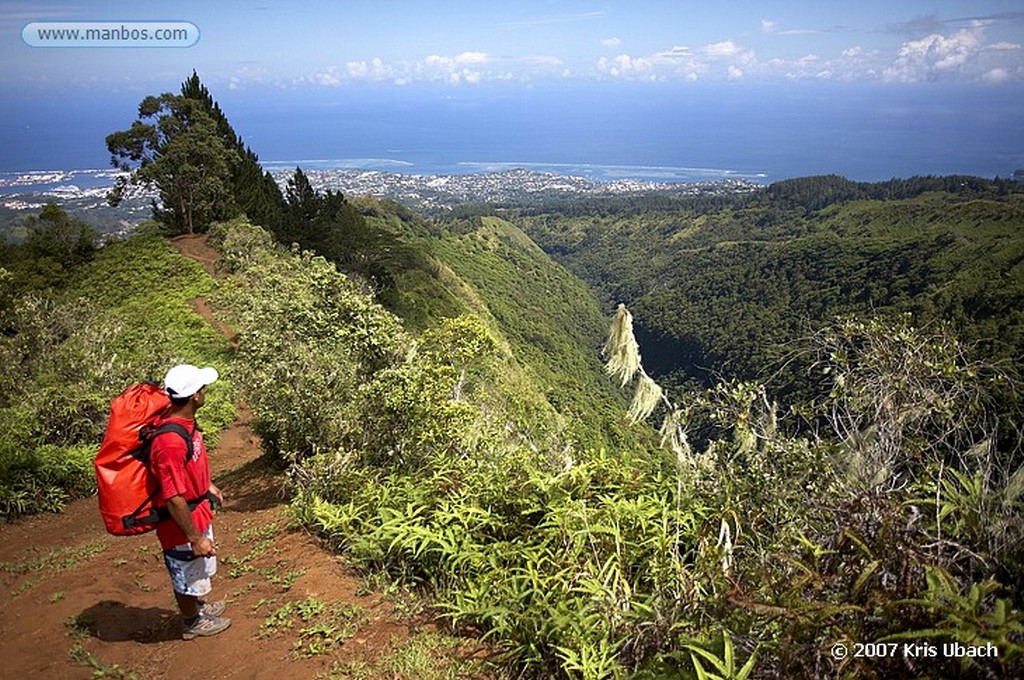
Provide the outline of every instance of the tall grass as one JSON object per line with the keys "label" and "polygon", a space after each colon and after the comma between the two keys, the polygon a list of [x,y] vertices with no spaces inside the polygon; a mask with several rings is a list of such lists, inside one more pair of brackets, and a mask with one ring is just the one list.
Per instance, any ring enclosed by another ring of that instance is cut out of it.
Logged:
{"label": "tall grass", "polygon": [[191,307],[192,298],[208,293],[213,283],[200,266],[176,254],[164,240],[140,237],[105,246],[93,260],[68,272],[63,286],[19,295],[3,313],[5,331],[0,337],[0,512],[5,517],[59,510],[71,499],[93,492],[92,458],[102,437],[111,399],[133,382],[161,379],[168,367],[179,362],[213,364],[224,370],[225,379],[212,387],[209,407],[203,411],[204,428],[213,436],[234,414],[227,343]]}

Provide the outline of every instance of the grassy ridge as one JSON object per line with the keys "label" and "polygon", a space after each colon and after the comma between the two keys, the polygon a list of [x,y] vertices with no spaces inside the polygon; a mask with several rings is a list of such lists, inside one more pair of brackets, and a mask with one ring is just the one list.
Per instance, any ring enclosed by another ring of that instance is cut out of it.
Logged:
{"label": "grassy ridge", "polygon": [[569,417],[582,444],[592,446],[608,443],[617,446],[636,439],[621,429],[622,398],[612,390],[598,360],[598,353],[603,341],[605,318],[593,297],[582,282],[553,262],[517,227],[499,218],[483,217],[479,229],[460,236],[447,236],[434,245],[438,253],[460,277],[472,286],[514,351],[535,378],[539,388],[556,409]]}
{"label": "grassy ridge", "polygon": [[[777,408],[773,392],[756,383],[730,381],[672,396],[670,453],[631,441],[595,354],[600,343],[600,309],[576,278],[551,263],[512,223],[491,217],[450,230],[375,204],[363,255],[372,259],[381,305],[364,281],[346,276],[323,258],[274,245],[270,234],[239,219],[211,232],[229,277],[217,285],[158,240],[138,239],[103,250],[96,261],[76,271],[68,290],[19,299],[6,319],[5,365],[28,366],[32,381],[19,393],[16,372],[3,374],[16,399],[1,404],[26,431],[3,433],[7,445],[31,436],[56,448],[35,450],[32,482],[52,484],[39,472],[73,460],[72,444],[97,435],[96,412],[131,374],[160,371],[169,361],[228,362],[224,340],[196,319],[186,301],[210,293],[241,335],[235,375],[267,452],[288,464],[296,516],[358,565],[424,591],[452,626],[490,637],[510,671],[523,677],[702,677],[710,667],[721,677],[855,675],[899,678],[907,673],[902,658],[838,660],[828,652],[839,641],[950,641],[999,648],[996,659],[919,659],[915,668],[935,677],[1018,677],[1024,660],[1020,536],[1024,480],[1019,451],[996,448],[995,388],[1011,379],[972,355],[947,328],[919,329],[907,320],[855,319],[821,330],[809,370],[826,396],[795,413]],[[674,292],[664,275],[680,254],[706,258],[717,266],[671,269],[720,294],[697,330],[754,343],[742,330],[787,321],[775,298],[825,313],[836,299],[869,285],[920,300],[916,281],[944,262],[982,256],[1001,220],[990,217],[950,244],[939,230],[917,240],[865,202],[849,201],[763,223],[760,235],[743,229],[762,209],[755,205],[718,206],[712,214],[662,213],[644,222],[621,215],[570,224],[609,259],[624,232],[645,245],[593,266],[635,268],[648,300]],[[961,221],[1008,201],[973,198]],[[862,230],[841,239],[820,224],[855,226]],[[1019,266],[1012,254],[994,260],[1012,276]],[[992,294],[984,277],[968,276],[957,288],[973,283]],[[814,432],[798,427],[804,413],[819,420]],[[680,248],[662,246],[643,229],[652,229]],[[83,376],[66,391],[56,376]],[[922,213],[908,209],[907,225],[920,225]],[[386,306],[409,313],[400,320]]]}
{"label": "grassy ridge", "polygon": [[223,370],[225,380],[212,387],[210,405],[202,417],[210,437],[234,415],[227,342],[192,309],[191,300],[210,291],[214,283],[199,265],[178,255],[166,241],[156,238],[137,238],[100,248],[93,260],[71,270],[66,287],[19,295],[3,315],[7,331],[0,339],[0,492],[0,514],[7,517],[61,508],[70,498],[90,493],[93,487],[92,460],[103,433],[111,399],[131,383],[147,379],[160,381],[167,368],[178,362],[212,364]]}
{"label": "grassy ridge", "polygon": [[[521,367],[517,380],[528,380],[518,391],[546,403],[544,407],[564,421],[562,426],[580,446],[618,446],[636,443],[637,434],[622,426],[623,400],[605,376],[597,356],[602,343],[606,316],[585,284],[554,261],[515,225],[495,217],[484,217],[454,232],[429,223],[397,206],[361,199],[360,205],[370,226],[384,238],[395,288],[381,292],[380,300],[401,318],[408,329],[423,330],[445,318],[471,313],[481,318],[508,355]],[[372,249],[379,252],[385,248],[379,243]]]}

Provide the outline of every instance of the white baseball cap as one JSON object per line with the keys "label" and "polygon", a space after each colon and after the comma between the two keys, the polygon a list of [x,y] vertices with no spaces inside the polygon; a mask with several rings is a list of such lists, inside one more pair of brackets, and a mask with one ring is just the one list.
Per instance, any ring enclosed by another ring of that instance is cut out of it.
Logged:
{"label": "white baseball cap", "polygon": [[173,398],[183,398],[192,396],[205,386],[215,382],[219,376],[217,370],[211,367],[199,368],[193,365],[184,364],[171,367],[165,377],[164,384],[166,393]]}

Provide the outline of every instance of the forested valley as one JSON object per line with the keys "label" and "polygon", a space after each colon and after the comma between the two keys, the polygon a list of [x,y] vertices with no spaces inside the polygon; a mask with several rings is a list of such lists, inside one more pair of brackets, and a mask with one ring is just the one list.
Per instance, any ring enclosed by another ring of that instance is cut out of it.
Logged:
{"label": "forested valley", "polygon": [[[145,98],[131,127],[106,138],[115,165],[126,172],[112,202],[134,181],[160,189],[153,217],[128,238],[101,244],[89,226],[52,205],[26,223],[26,240],[0,250],[0,511],[8,520],[61,507],[94,491],[92,463],[111,399],[130,383],[155,378],[176,361],[224,367],[202,421],[213,441],[241,400],[251,408],[266,458],[281,470],[295,518],[357,568],[427,598],[435,619],[453,634],[485,639],[496,651],[486,670],[491,677],[787,678],[1018,677],[1024,672],[1023,466],[1020,368],[1024,334],[1024,186],[1007,180],[927,176],[866,185],[831,176],[786,180],[747,194],[685,198],[658,195],[514,206],[477,206],[445,216],[423,216],[393,202],[314,189],[301,168],[279,189],[194,73],[178,93]],[[198,233],[219,252],[217,279],[171,249],[167,237]],[[196,314],[190,303],[200,296],[238,333],[233,346]]]}

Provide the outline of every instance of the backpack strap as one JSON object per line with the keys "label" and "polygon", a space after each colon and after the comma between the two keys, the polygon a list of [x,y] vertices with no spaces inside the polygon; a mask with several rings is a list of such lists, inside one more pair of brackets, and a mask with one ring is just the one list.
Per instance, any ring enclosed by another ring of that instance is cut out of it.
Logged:
{"label": "backpack strap", "polygon": [[184,440],[186,447],[186,452],[185,463],[186,465],[194,458],[193,436],[198,427],[193,420],[194,426],[191,432],[181,425],[177,423],[166,423],[153,430],[150,436],[150,443],[154,442],[156,437],[162,434],[170,432],[177,434]]}
{"label": "backpack strap", "polygon": [[[183,439],[186,446],[185,465],[192,461],[194,454],[193,435],[198,429],[199,424],[195,423],[191,433],[179,423],[166,423],[154,429],[144,428],[140,433],[140,437],[145,443],[132,453],[148,466],[152,442],[161,434],[168,433],[175,433]],[[141,514],[144,507],[152,502],[160,491],[159,487],[144,500],[134,512],[122,518],[122,523],[127,530],[141,524],[154,524],[171,519],[170,513],[166,506],[152,507],[145,514]],[[208,500],[212,505],[216,499],[214,495],[208,492],[201,497],[186,501],[190,512],[203,502]]]}
{"label": "backpack strap", "polygon": [[152,444],[158,436],[165,433],[172,432],[180,436],[185,443],[186,447],[185,465],[194,457],[193,435],[199,429],[198,424],[193,421],[194,426],[191,432],[182,425],[175,423],[165,423],[155,428],[149,425],[143,426],[139,432],[139,438],[141,445],[132,451],[131,455],[148,466]]}

